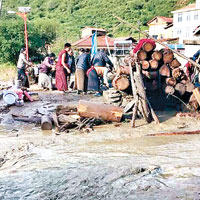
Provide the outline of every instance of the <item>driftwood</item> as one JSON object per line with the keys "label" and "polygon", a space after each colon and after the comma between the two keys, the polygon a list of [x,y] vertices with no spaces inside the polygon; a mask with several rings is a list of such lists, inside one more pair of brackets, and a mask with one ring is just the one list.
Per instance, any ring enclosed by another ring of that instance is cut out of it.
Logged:
{"label": "driftwood", "polygon": [[151,69],[156,70],[158,68],[159,64],[157,60],[155,59],[149,61]]}
{"label": "driftwood", "polygon": [[166,84],[173,87],[176,85],[176,79],[175,79],[172,77],[168,78],[166,78]]}
{"label": "driftwood", "polygon": [[55,111],[52,115],[52,117],[54,124],[55,127],[60,127],[58,120],[58,117]]}
{"label": "driftwood", "polygon": [[41,122],[41,129],[44,130],[52,130],[52,122],[49,116],[45,115],[43,117],[42,115]]}
{"label": "driftwood", "polygon": [[112,82],[113,87],[117,90],[118,90],[122,91],[127,89],[128,88],[130,84],[128,78],[126,76],[122,75],[119,75],[115,77]]}
{"label": "driftwood", "polygon": [[160,61],[162,58],[163,57],[162,52],[158,51],[155,51],[154,53],[153,51],[152,58],[153,59]]}
{"label": "driftwood", "polygon": [[173,69],[178,67],[182,65],[181,64],[175,57],[175,60],[174,58],[170,64],[171,68],[173,68]]}
{"label": "driftwood", "polygon": [[196,134],[200,134],[200,130],[195,130],[197,131],[187,131],[173,132],[166,132],[160,133],[150,134],[146,136],[164,136],[179,135],[189,135]]}
{"label": "driftwood", "polygon": [[59,105],[58,107],[57,105],[56,111],[57,115],[62,114],[66,115],[75,114],[77,113],[77,108],[74,106],[67,106]]}
{"label": "driftwood", "polygon": [[175,93],[175,89],[171,86],[166,86],[165,91],[166,94],[174,94]]}
{"label": "driftwood", "polygon": [[147,70],[148,69],[150,65],[148,61],[144,60],[142,62],[141,60],[142,69]]}
{"label": "driftwood", "polygon": [[93,102],[81,100],[79,102],[78,109],[78,113],[81,117],[92,118],[98,118],[102,119],[106,121],[109,121],[120,122],[123,114],[123,110],[122,108],[110,105],[108,105],[100,103]]}
{"label": "driftwood", "polygon": [[183,95],[185,94],[186,89],[185,85],[181,83],[177,83],[175,87],[175,89],[178,93],[178,94],[182,96]]}
{"label": "driftwood", "polygon": [[142,50],[139,50],[137,53],[137,58],[141,61],[145,60],[147,58],[147,54],[146,51]]}
{"label": "driftwood", "polygon": [[149,52],[153,50],[154,48],[153,44],[149,42],[145,42],[142,47],[146,52]]}
{"label": "driftwood", "polygon": [[41,123],[41,117],[35,116],[30,116],[32,117],[28,116],[18,115],[12,114],[13,119],[17,121],[27,122],[32,123]]}
{"label": "driftwood", "polygon": [[130,73],[129,67],[127,66],[119,66],[116,71],[116,73],[120,75],[123,74],[129,75]]}
{"label": "driftwood", "polygon": [[163,65],[162,65],[159,71],[159,72],[161,76],[170,77],[170,71],[169,67],[165,64]]}
{"label": "driftwood", "polygon": [[200,93],[199,88],[195,88],[193,91],[193,93],[199,105],[200,105]]}

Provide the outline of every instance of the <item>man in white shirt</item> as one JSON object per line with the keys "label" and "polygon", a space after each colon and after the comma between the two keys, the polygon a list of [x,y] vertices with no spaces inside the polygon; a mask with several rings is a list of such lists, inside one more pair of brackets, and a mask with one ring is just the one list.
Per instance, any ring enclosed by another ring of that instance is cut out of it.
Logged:
{"label": "man in white shirt", "polygon": [[26,66],[26,65],[30,65],[33,64],[29,62],[26,58],[26,49],[24,48],[23,47],[20,51],[20,53],[17,65],[18,73],[18,80],[21,80],[22,82],[22,86],[25,87],[29,87],[28,77],[27,76],[25,72]]}

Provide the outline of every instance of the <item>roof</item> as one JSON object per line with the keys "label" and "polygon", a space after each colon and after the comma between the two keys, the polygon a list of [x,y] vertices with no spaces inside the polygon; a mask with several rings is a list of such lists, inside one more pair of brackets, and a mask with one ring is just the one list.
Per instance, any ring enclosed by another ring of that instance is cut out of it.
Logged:
{"label": "roof", "polygon": [[[87,48],[91,48],[92,46],[92,36],[90,35],[91,36],[87,36],[73,43],[72,45],[78,47]],[[103,48],[107,47],[107,45],[105,37],[107,37],[108,44],[110,48],[114,47],[114,40],[116,39],[112,38],[111,38],[107,36],[98,36],[97,39],[98,48]]]}
{"label": "roof", "polygon": [[91,27],[87,26],[82,29],[80,30],[82,31],[86,29],[97,30],[98,31],[107,32],[105,29],[101,28]]}
{"label": "roof", "polygon": [[147,26],[149,24],[158,18],[159,18],[165,22],[168,23],[172,23],[173,22],[173,18],[166,17],[162,16],[157,16],[147,22]]}
{"label": "roof", "polygon": [[180,38],[165,38],[161,39],[158,39],[158,41],[162,42],[166,42],[175,41],[179,39]]}
{"label": "roof", "polygon": [[171,11],[173,12],[171,13],[184,11],[193,10],[197,8],[196,6],[196,3],[192,3],[194,4],[190,4],[186,6],[181,8],[174,11]]}
{"label": "roof", "polygon": [[[131,40],[132,42],[137,41],[134,38],[130,37],[116,38],[112,38],[107,36],[97,36],[97,42],[98,48],[107,48],[106,37],[107,37],[107,41],[108,41],[109,48],[113,49],[114,47],[114,41],[125,40]],[[78,47],[79,48],[91,48],[92,46],[92,35],[88,36],[87,36],[73,43],[72,46]]]}
{"label": "roof", "polygon": [[163,28],[166,29],[173,27],[173,23],[169,24],[165,27]]}

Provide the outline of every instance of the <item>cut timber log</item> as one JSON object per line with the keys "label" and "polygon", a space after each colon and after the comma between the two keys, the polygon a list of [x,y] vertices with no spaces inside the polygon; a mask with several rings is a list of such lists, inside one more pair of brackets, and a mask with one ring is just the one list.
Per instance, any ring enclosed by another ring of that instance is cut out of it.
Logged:
{"label": "cut timber log", "polygon": [[59,127],[60,126],[58,121],[58,117],[55,111],[52,115],[52,117],[54,124],[55,127]]}
{"label": "cut timber log", "polygon": [[129,63],[130,61],[131,63],[132,68],[135,64],[135,59],[134,58],[130,56],[127,56],[124,58],[124,62],[127,66]]}
{"label": "cut timber log", "polygon": [[173,132],[168,132],[160,133],[150,134],[146,136],[163,136],[178,135],[189,135],[196,134],[200,134],[200,130],[195,130],[197,131],[187,131]]}
{"label": "cut timber log", "polygon": [[77,120],[78,119],[71,117],[74,115],[68,115],[60,114],[58,117],[58,121],[61,123],[67,123],[67,122],[71,123],[75,123]]}
{"label": "cut timber log", "polygon": [[170,63],[173,61],[174,57],[173,52],[169,50],[165,51],[167,52],[164,52],[163,56],[163,60],[165,64]]}
{"label": "cut timber log", "polygon": [[193,93],[199,105],[200,105],[200,93],[199,88],[195,88],[193,91]]}
{"label": "cut timber log", "polygon": [[159,71],[159,72],[161,76],[170,77],[170,71],[169,67],[165,64],[163,65],[162,66]]}
{"label": "cut timber log", "polygon": [[173,87],[176,85],[176,80],[172,77],[168,78],[166,78],[166,84]]}
{"label": "cut timber log", "polygon": [[117,76],[113,79],[112,84],[115,89],[118,90],[122,91],[127,89],[128,88],[130,84],[128,78],[126,76],[120,75],[121,76]]}
{"label": "cut timber log", "polygon": [[116,73],[120,75],[123,74],[129,75],[130,73],[130,71],[129,66],[119,66],[117,69]]}
{"label": "cut timber log", "polygon": [[19,115],[12,114],[13,119],[17,121],[27,122],[31,123],[35,123],[40,124],[41,122],[41,117],[33,116],[32,117]]}
{"label": "cut timber log", "polygon": [[144,60],[142,62],[141,60],[142,69],[147,70],[149,67],[150,66],[148,61]]}
{"label": "cut timber log", "polygon": [[81,117],[92,118],[100,118],[106,121],[109,121],[120,122],[123,114],[123,109],[119,107],[108,105],[105,104],[92,102],[88,101],[80,100],[79,102],[78,109],[78,113]]}
{"label": "cut timber log", "polygon": [[171,68],[173,69],[181,66],[181,64],[175,57],[175,60],[174,58],[170,64]]}
{"label": "cut timber log", "polygon": [[181,72],[180,68],[176,68],[172,70],[172,74],[173,78],[177,79],[177,78],[181,76],[182,73]]}
{"label": "cut timber log", "polygon": [[198,101],[196,99],[194,94],[193,93],[190,97],[189,101],[189,105],[195,110],[197,110],[199,106]]}
{"label": "cut timber log", "polygon": [[142,50],[139,50],[137,53],[137,58],[141,61],[145,60],[147,58],[147,54],[146,51]]}
{"label": "cut timber log", "polygon": [[68,115],[73,114],[75,114],[77,112],[77,108],[74,106],[68,106],[58,105],[56,109],[56,111],[57,115],[62,114]]}
{"label": "cut timber log", "polygon": [[43,117],[42,115],[41,122],[41,129],[44,130],[52,130],[52,122],[49,116],[45,115]]}
{"label": "cut timber log", "polygon": [[171,86],[167,85],[169,86],[166,86],[165,91],[166,94],[174,94],[175,93],[175,89]]}
{"label": "cut timber log", "polygon": [[192,93],[192,92],[195,88],[194,84],[190,82],[188,82],[188,84],[187,82],[185,86],[186,88],[186,92]]}
{"label": "cut timber log", "polygon": [[149,52],[153,50],[154,49],[154,45],[153,44],[149,42],[145,42],[142,47],[144,51],[145,50],[147,52]]}
{"label": "cut timber log", "polygon": [[156,70],[158,68],[159,64],[157,60],[154,59],[149,61],[151,69]]}
{"label": "cut timber log", "polygon": [[178,83],[177,85],[176,83],[175,89],[178,93],[180,96],[184,95],[186,90],[186,88],[184,84],[180,83]]}
{"label": "cut timber log", "polygon": [[158,61],[160,61],[162,58],[163,57],[162,52],[158,51],[154,51],[156,52],[153,52],[152,57],[152,59],[154,59]]}

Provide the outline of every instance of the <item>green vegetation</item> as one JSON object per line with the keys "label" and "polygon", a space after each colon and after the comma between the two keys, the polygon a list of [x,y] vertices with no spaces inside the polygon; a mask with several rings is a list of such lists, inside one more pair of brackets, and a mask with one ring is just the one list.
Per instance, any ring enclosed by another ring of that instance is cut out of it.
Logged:
{"label": "green vegetation", "polygon": [[125,0],[67,0],[56,0],[58,1],[50,0],[10,0],[4,2],[3,9],[3,15],[0,21],[0,29],[1,33],[0,38],[0,61],[16,61],[16,56],[23,45],[23,23],[19,16],[8,16],[5,11],[12,10],[17,11],[17,7],[22,6],[31,6],[31,11],[28,15],[28,28],[31,53],[36,53],[36,49],[43,47],[45,42],[53,43],[53,50],[57,53],[60,48],[62,48],[63,43],[67,41],[72,42],[80,38],[80,29],[86,26],[102,27],[108,31],[109,35],[115,37],[132,35],[133,36],[138,37],[137,31],[119,22],[113,15],[116,15],[136,25],[140,22],[143,30],[145,28],[146,22],[156,16],[171,16],[171,11],[194,1],[190,0]]}

